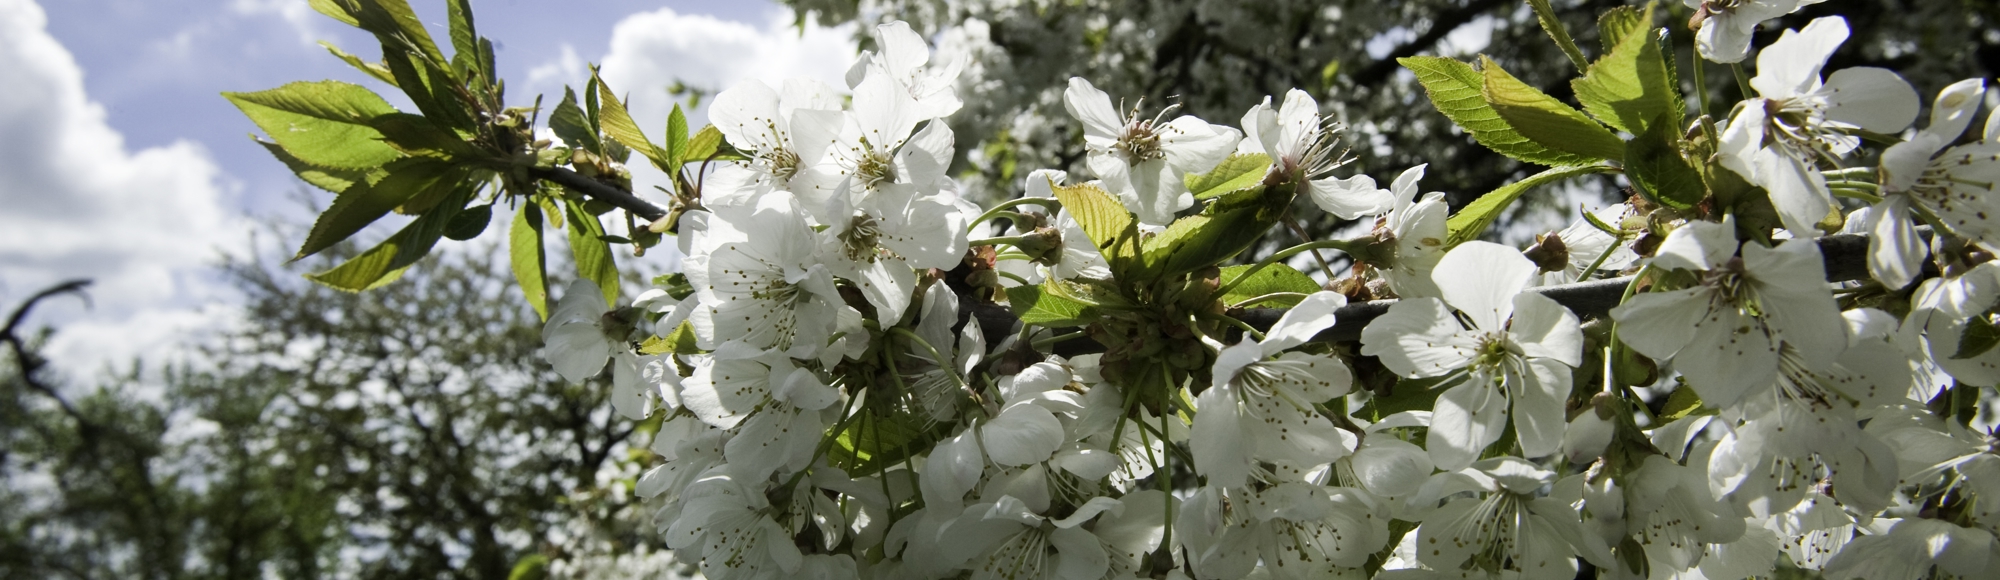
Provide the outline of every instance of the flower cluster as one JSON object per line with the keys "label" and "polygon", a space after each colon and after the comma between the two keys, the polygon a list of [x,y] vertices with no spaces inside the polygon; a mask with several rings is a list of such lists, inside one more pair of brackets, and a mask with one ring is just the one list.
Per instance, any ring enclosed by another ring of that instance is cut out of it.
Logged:
{"label": "flower cluster", "polygon": [[[841,90],[810,81],[746,82],[715,96],[714,125],[742,159],[714,168],[678,225],[684,272],[618,309],[589,281],[571,286],[548,318],[546,355],[564,377],[577,382],[610,368],[618,411],[657,426],[651,448],[663,461],[636,481],[667,544],[711,578],[1179,578],[1470,577],[1573,578],[1584,565],[1618,578],[1769,576],[1780,563],[1837,578],[1973,577],[2000,563],[2000,442],[1972,422],[1980,396],[2000,381],[2000,266],[1992,261],[2000,233],[2000,115],[1966,135],[1986,93],[1979,79],[1945,88],[1922,129],[1910,130],[1923,103],[1893,71],[1863,68],[1820,73],[1848,33],[1844,20],[1823,17],[1760,48],[1750,96],[1721,116],[1650,131],[1665,115],[1609,123],[1639,138],[1684,139],[1692,202],[1625,162],[1641,192],[1523,250],[1474,239],[1437,193],[1419,194],[1424,166],[1404,170],[1383,190],[1368,175],[1341,176],[1340,128],[1304,90],[1252,105],[1235,128],[1113,97],[1078,77],[1061,97],[1080,128],[1085,177],[1050,169],[1027,172],[1021,197],[985,210],[961,197],[952,177],[956,63],[935,63],[925,40],[901,22],[882,26]],[[1691,0],[1702,56],[1729,64],[1746,58],[1757,23],[1813,2]],[[1298,214],[1362,223],[1359,239],[1310,241],[1244,265],[1221,267]],[[1842,229],[1869,234],[1868,281],[1830,284],[1821,239]],[[1561,293],[1612,278],[1624,292],[1612,306],[1566,305]],[[1320,249],[1342,251],[1347,278],[1316,253],[1317,281],[1284,261]],[[1358,319],[1358,343],[1327,340],[1346,316]]]}

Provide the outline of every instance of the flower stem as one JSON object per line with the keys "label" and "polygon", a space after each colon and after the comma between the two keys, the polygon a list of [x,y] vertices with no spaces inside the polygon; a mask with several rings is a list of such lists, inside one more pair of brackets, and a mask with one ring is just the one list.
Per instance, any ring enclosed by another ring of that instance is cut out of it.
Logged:
{"label": "flower stem", "polygon": [[1052,212],[1060,208],[1062,204],[1055,198],[1023,197],[998,204],[968,223],[967,232],[969,233],[980,224],[999,216],[1010,208],[1026,204],[1036,204],[1041,205]]}
{"label": "flower stem", "polygon": [[1228,305],[1229,308],[1244,308],[1251,305],[1263,302],[1292,298],[1302,299],[1308,296],[1307,294],[1294,292],[1275,292],[1251,298],[1234,304]]}
{"label": "flower stem", "polygon": [[1248,324],[1238,319],[1226,315],[1216,314],[1202,314],[1203,317],[1227,323],[1233,325],[1241,330],[1248,336],[1252,337],[1256,340],[1261,341],[1265,338],[1264,334]]}

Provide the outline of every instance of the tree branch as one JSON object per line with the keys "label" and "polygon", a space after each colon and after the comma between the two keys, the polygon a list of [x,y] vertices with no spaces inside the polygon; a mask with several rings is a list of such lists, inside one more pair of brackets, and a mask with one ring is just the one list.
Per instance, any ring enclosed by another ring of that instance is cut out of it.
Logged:
{"label": "tree branch", "polygon": [[582,175],[572,170],[556,167],[547,169],[529,169],[530,176],[555,183],[595,199],[601,200],[650,222],[664,218],[670,213],[667,209],[653,204],[638,197],[632,193]]}
{"label": "tree branch", "polygon": [[66,414],[79,424],[79,428],[88,437],[96,431],[96,426],[89,421],[53,387],[42,382],[38,377],[39,372],[47,363],[46,359],[29,348],[26,340],[20,336],[22,326],[31,310],[42,300],[66,293],[74,293],[88,302],[88,297],[82,292],[92,281],[85,279],[73,279],[56,284],[31,296],[11,313],[4,328],[0,328],[0,342],[6,343],[14,354],[24,384],[54,400]]}

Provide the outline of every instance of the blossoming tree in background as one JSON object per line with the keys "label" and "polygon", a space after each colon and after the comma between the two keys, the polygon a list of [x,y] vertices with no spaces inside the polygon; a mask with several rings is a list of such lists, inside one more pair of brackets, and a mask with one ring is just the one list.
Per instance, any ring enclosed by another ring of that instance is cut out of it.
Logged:
{"label": "blossoming tree in background", "polygon": [[[1547,169],[1451,212],[1414,166],[1389,181],[1349,174],[1340,128],[1304,90],[1269,96],[1230,127],[1070,80],[1062,100],[1081,127],[1090,175],[1032,170],[1010,200],[969,200],[952,174],[960,62],[941,62],[906,24],[884,24],[838,88],[804,80],[750,81],[715,95],[712,126],[693,131],[677,109],[657,142],[595,75],[552,108],[510,106],[465,0],[449,1],[449,57],[401,0],[315,0],[314,7],[381,40],[381,62],[335,53],[411,98],[418,112],[398,112],[365,87],[326,80],[227,96],[269,134],[268,148],[306,180],[337,195],[303,242],[301,256],[324,250],[392,212],[416,217],[377,247],[312,279],[358,292],[393,280],[443,238],[473,239],[507,209],[514,272],[526,299],[547,317],[545,357],[570,381],[610,372],[615,409],[651,431],[658,465],[634,481],[665,543],[712,578],[1571,577],[1745,578],[1804,568],[1837,578],[1975,576],[2000,563],[2000,461],[1973,422],[1979,400],[2000,380],[1999,280],[1990,218],[2000,218],[2000,123],[1968,132],[1986,99],[1978,78],[1946,88],[1929,107],[1893,70],[1822,68],[1849,33],[1838,16],[1784,32],[1749,55],[1757,23],[1812,2],[1689,2],[1699,41],[1685,76],[1656,5],[1619,7],[1600,17],[1598,55],[1587,55],[1543,0],[1528,1],[1575,69],[1574,106],[1518,79],[1493,59],[1403,58],[1437,110],[1485,148]],[[1538,187],[1591,174],[1617,174],[1632,186],[1627,202],[1590,211],[1525,251],[1480,240],[1507,208]],[[629,244],[640,258],[672,235],[682,268],[626,299],[613,250]],[[1374,224],[1357,239],[1306,239],[1299,216],[1314,211]],[[552,293],[545,237],[566,237],[577,280]],[[633,154],[674,177],[663,195],[630,191]],[[1731,106],[1705,85],[1702,66],[1731,66],[1743,98]]]}

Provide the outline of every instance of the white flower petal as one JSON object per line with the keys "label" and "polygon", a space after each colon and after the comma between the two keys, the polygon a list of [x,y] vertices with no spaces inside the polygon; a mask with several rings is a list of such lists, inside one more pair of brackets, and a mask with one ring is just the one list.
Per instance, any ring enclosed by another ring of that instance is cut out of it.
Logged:
{"label": "white flower petal", "polygon": [[1524,356],[1532,358],[1546,358],[1574,367],[1582,364],[1583,339],[1577,317],[1558,302],[1540,294],[1523,292],[1514,297],[1515,310],[1509,332],[1522,349]]}
{"label": "white flower petal", "polygon": [[1757,75],[1750,80],[1751,86],[1766,98],[1779,98],[1802,94],[1818,86],[1820,70],[1829,56],[1847,39],[1849,31],[1845,20],[1838,17],[1817,18],[1800,30],[1786,30],[1781,37],[1759,53],[1757,60]]}
{"label": "white flower petal", "polygon": [[1241,487],[1247,480],[1252,459],[1250,440],[1232,387],[1218,383],[1197,396],[1198,412],[1195,416],[1190,443],[1196,471],[1206,477],[1209,485],[1221,487]]}
{"label": "white flower petal", "polygon": [[1440,376],[1466,366],[1476,352],[1478,345],[1460,326],[1439,299],[1404,299],[1390,306],[1388,311],[1368,324],[1362,331],[1362,355],[1379,357],[1383,364],[1400,376],[1415,378]]}
{"label": "white flower petal", "polygon": [[1041,462],[1050,458],[1063,442],[1063,425],[1045,408],[1031,404],[1015,404],[1008,407],[981,428],[981,436],[987,455],[994,463],[1004,466],[1018,466]]}
{"label": "white flower petal", "polygon": [[1834,72],[1820,90],[1826,95],[1827,105],[1826,116],[1828,120],[1856,125],[1866,130],[1881,133],[1896,133],[1908,127],[1916,118],[1921,106],[1920,98],[1914,89],[1897,74],[1886,69],[1870,67],[1853,67]]}
{"label": "white flower petal", "polygon": [[1343,219],[1356,219],[1364,216],[1379,215],[1391,210],[1396,202],[1392,191],[1377,188],[1373,179],[1365,175],[1358,175],[1348,179],[1324,178],[1310,182],[1309,194],[1312,200],[1318,207]]}
{"label": "white flower petal", "polygon": [[1871,232],[1868,264],[1871,274],[1887,288],[1900,289],[1910,284],[1921,270],[1923,261],[1928,254],[1928,247],[1916,232],[1908,196],[1897,195],[1888,197],[1876,205],[1870,216],[1874,223]]}
{"label": "white flower petal", "polygon": [[1514,297],[1527,286],[1537,272],[1536,266],[1518,251],[1510,247],[1483,241],[1468,241],[1453,249],[1440,260],[1432,275],[1446,302],[1466,315],[1478,329],[1490,332],[1501,332],[1514,311]]}
{"label": "white flower petal", "polygon": [[1653,263],[1659,267],[1698,270],[1712,270],[1723,264],[1736,253],[1738,247],[1733,220],[1726,218],[1724,222],[1691,221],[1670,233],[1657,250]]}
{"label": "white flower petal", "polygon": [[1426,446],[1434,463],[1443,471],[1455,471],[1469,466],[1487,446],[1498,440],[1507,419],[1507,401],[1494,386],[1471,380],[1450,388],[1437,399],[1432,427],[1428,430]]}
{"label": "white flower petal", "polygon": [[1265,356],[1274,355],[1281,351],[1306,343],[1321,331],[1335,325],[1335,311],[1347,304],[1346,296],[1336,292],[1322,291],[1312,293],[1288,311],[1270,328],[1261,344]]}

